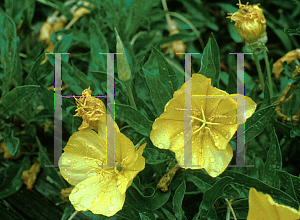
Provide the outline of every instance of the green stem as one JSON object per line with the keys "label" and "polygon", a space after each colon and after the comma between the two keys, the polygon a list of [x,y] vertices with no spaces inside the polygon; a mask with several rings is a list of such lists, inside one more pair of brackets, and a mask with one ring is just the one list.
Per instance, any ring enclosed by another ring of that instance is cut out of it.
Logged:
{"label": "green stem", "polygon": [[273,96],[273,90],[272,81],[271,74],[270,65],[267,52],[268,51],[264,50],[264,57],[266,65],[268,77],[269,90],[270,94],[270,98],[274,97]]}
{"label": "green stem", "polygon": [[261,68],[258,58],[258,57],[254,52],[253,54],[256,65],[259,77],[259,80],[262,87],[262,91],[264,92],[264,81]]}
{"label": "green stem", "polygon": [[125,88],[127,94],[130,102],[130,104],[133,108],[137,110],[137,109],[133,96],[130,86],[130,82],[132,81],[128,80],[130,81],[123,82],[123,84]]}

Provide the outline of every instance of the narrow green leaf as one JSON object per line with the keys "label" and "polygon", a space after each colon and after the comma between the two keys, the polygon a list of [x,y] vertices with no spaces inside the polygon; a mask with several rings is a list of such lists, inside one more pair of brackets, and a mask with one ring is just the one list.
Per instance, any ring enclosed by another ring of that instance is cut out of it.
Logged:
{"label": "narrow green leaf", "polygon": [[173,94],[177,89],[178,91],[179,83],[176,74],[172,67],[167,61],[161,52],[156,49],[157,48],[152,47],[153,50],[158,63],[159,69],[159,76],[160,80],[167,88],[170,94]]}
{"label": "narrow green leaf", "polygon": [[[115,30],[117,38],[117,44],[116,48],[118,55],[117,53],[117,60],[118,78],[123,82],[125,82],[131,79],[131,72],[128,60],[128,55],[126,50],[118,33],[116,29]],[[118,54],[120,53],[122,53],[123,54]]]}
{"label": "narrow green leaf", "polygon": [[154,74],[145,69],[143,69],[148,87],[149,87],[152,103],[153,103],[155,108],[157,112],[157,116],[161,115],[164,111],[164,108],[167,103],[171,98],[172,100],[172,93],[169,93],[169,91],[167,87],[165,85],[167,84],[163,84],[157,76],[157,75]]}
{"label": "narrow green leaf", "polygon": [[144,115],[139,111],[130,106],[121,104],[115,103],[115,112],[117,117],[119,117],[127,123],[134,129],[139,133],[148,137],[150,136],[150,134],[152,127],[153,122],[152,122]]}
{"label": "narrow green leaf", "polygon": [[109,50],[105,36],[103,35],[99,26],[95,21],[96,20],[91,19],[90,22],[89,28],[90,34],[91,56],[94,63],[98,71],[106,71],[107,57],[109,55],[99,54],[100,53],[105,53],[109,52]]}
{"label": "narrow green leaf", "polygon": [[224,177],[219,180],[209,189],[204,193],[202,202],[201,203],[199,207],[199,211],[193,218],[193,220],[198,220],[196,219],[205,220],[210,220],[217,219],[217,216],[215,211],[213,208],[213,206],[217,199],[221,198],[223,195],[224,188],[230,184],[233,180],[231,177]]}
{"label": "narrow green leaf", "polygon": [[279,188],[279,181],[277,178],[276,174],[276,170],[281,170],[282,168],[282,159],[280,146],[278,141],[276,133],[274,127],[272,130],[272,134],[270,146],[268,151],[267,158],[264,168],[264,176],[263,178],[264,180],[267,184],[277,188]]}
{"label": "narrow green leaf", "polygon": [[19,154],[20,150],[20,142],[19,138],[15,137],[14,138],[13,130],[11,130],[7,125],[3,133],[3,137],[4,139],[5,145],[9,153],[14,157],[15,157]]}
{"label": "narrow green leaf", "polygon": [[25,86],[20,86],[15,88],[2,97],[0,101],[0,105],[2,106],[0,112],[4,113],[5,114],[10,115],[14,114],[14,113],[22,110],[27,107],[31,100],[35,98],[35,93],[39,90],[40,86],[34,85],[27,85]]}
{"label": "narrow green leaf", "polygon": [[14,163],[10,165],[10,166],[6,168],[4,176],[4,180],[0,186],[0,199],[3,199],[15,193],[21,188],[23,184],[22,175],[23,171],[28,170],[30,167],[30,160],[28,156],[26,156],[22,159],[21,163]]}
{"label": "narrow green leaf", "polygon": [[165,215],[167,216],[168,220],[177,220],[177,219],[173,214],[163,207],[161,208]]}
{"label": "narrow green leaf", "polygon": [[273,114],[274,114],[277,104],[269,106],[268,106],[255,112],[246,122],[245,125],[245,143],[247,143],[253,139],[261,133],[264,129],[268,123]]}
{"label": "narrow green leaf", "polygon": [[18,40],[16,35],[17,31],[16,30],[16,26],[12,18],[1,9],[0,7],[0,56],[2,60],[4,68],[4,74],[1,78],[3,83],[1,88],[3,97],[9,90],[14,80],[18,81],[22,76],[22,69],[20,63],[18,44]]}
{"label": "narrow green leaf", "polygon": [[180,185],[176,190],[173,199],[173,208],[175,215],[177,218],[178,219],[186,219],[184,212],[182,208],[182,204],[184,196],[186,190],[186,186],[185,181],[184,179],[183,181]]}
{"label": "narrow green leaf", "polygon": [[199,73],[206,76],[206,77],[211,78],[211,82],[213,86],[219,87],[219,83],[220,67],[220,59],[219,48],[213,34],[212,33],[207,44],[203,52],[203,55],[201,61],[201,67]]}
{"label": "narrow green leaf", "polygon": [[269,91],[269,87],[267,79],[267,77],[266,77],[264,89],[264,94],[263,101],[261,107],[263,107],[270,106],[271,104],[270,96]]}

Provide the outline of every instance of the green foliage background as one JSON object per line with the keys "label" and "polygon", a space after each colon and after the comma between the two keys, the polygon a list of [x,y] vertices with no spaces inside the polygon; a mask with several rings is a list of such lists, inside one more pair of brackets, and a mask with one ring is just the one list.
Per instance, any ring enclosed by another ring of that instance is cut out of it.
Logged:
{"label": "green foliage background", "polygon": [[[238,219],[246,219],[248,212],[248,194],[251,187],[272,196],[276,202],[298,209],[300,196],[299,160],[300,146],[300,125],[286,124],[277,120],[276,105],[271,104],[278,98],[289,83],[300,78],[291,78],[292,72],[299,63],[295,61],[289,65],[284,64],[284,71],[276,81],[273,77],[273,86],[275,94],[271,99],[267,91],[264,97],[259,86],[257,73],[252,55],[245,55],[245,93],[258,104],[257,110],[245,124],[246,164],[255,165],[247,168],[235,167],[228,167],[220,177],[212,178],[203,170],[178,170],[166,193],[156,190],[156,186],[160,179],[176,162],[173,152],[156,148],[150,141],[149,136],[154,121],[164,110],[165,104],[173,97],[173,93],[184,83],[184,61],[173,55],[164,55],[159,46],[181,39],[187,45],[187,52],[201,55],[193,55],[192,70],[203,74],[212,79],[213,85],[230,93],[236,93],[236,56],[227,54],[234,52],[247,52],[242,39],[237,33],[233,23],[226,19],[227,13],[237,11],[236,0],[221,1],[171,0],[167,2],[170,11],[178,13],[190,21],[200,32],[206,48],[201,48],[197,35],[187,24],[177,17],[172,17],[178,25],[179,33],[169,37],[164,11],[159,0],[88,0],[95,6],[90,13],[83,16],[68,30],[63,29],[53,33],[50,38],[54,43],[54,52],[70,52],[72,56],[62,55],[62,79],[66,88],[61,95],[81,95],[82,91],[90,86],[94,95],[105,95],[107,90],[106,85],[106,56],[97,53],[116,52],[116,28],[124,45],[132,76],[131,87],[137,110],[131,107],[127,94],[118,76],[117,66],[115,66],[115,103],[116,120],[122,132],[136,144],[145,136],[147,144],[143,154],[146,160],[146,167],[134,180],[132,186],[127,190],[125,204],[122,210],[110,218],[88,212],[79,215],[74,219],[170,219],[225,219],[227,209],[225,198],[234,200],[232,206]],[[37,40],[41,26],[56,9],[71,21],[70,6],[63,5],[64,1],[6,0],[0,3],[0,87],[1,91],[0,108],[0,139],[5,142],[9,152],[15,158],[20,152],[22,157],[12,160],[6,160],[1,155],[0,184],[0,199],[4,201],[16,193],[20,193],[23,183],[21,177],[23,170],[28,170],[33,159],[37,156],[42,166],[42,173],[37,177],[49,181],[52,188],[45,184],[38,184],[33,188],[53,203],[57,203],[60,190],[70,185],[60,176],[58,169],[44,166],[53,163],[53,130],[46,126],[53,125],[54,110],[53,90],[47,88],[54,84],[54,57],[49,55],[46,64],[40,65],[45,56],[42,42]],[[268,47],[271,64],[288,52],[299,47],[299,36],[300,1],[277,0],[260,2],[267,20]],[[73,99],[62,99],[63,146],[81,124],[81,118],[74,117],[76,106]],[[300,83],[298,83],[291,101],[282,105],[283,113],[289,117],[296,114],[300,106]],[[58,206],[64,211],[60,219],[67,219],[75,210],[69,202]],[[35,218],[28,212],[17,210],[30,218]],[[235,151],[235,136],[230,143]],[[230,164],[235,165],[235,157]],[[257,0],[249,4],[258,4]],[[56,39],[61,34],[62,40]],[[19,26],[22,22],[21,34]]]}

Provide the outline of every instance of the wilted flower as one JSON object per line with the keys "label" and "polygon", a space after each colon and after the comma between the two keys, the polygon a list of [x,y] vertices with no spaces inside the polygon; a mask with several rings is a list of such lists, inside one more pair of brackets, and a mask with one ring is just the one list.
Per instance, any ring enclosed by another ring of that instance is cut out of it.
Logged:
{"label": "wilted flower", "polygon": [[31,166],[29,170],[23,171],[22,176],[23,181],[24,179],[24,184],[27,185],[27,189],[32,189],[34,184],[36,180],[36,178],[40,170],[40,163],[37,159],[36,162]]}
{"label": "wilted flower", "polygon": [[[116,122],[114,127],[115,133],[115,164],[123,167],[111,167],[105,166],[107,163],[107,140],[105,134],[97,134],[94,130],[84,129],[74,133],[70,138],[59,161],[61,174],[70,184],[75,186],[70,194],[69,198],[75,209],[79,211],[85,211],[89,210],[96,214],[101,214],[107,216],[113,215],[122,209],[125,199],[125,192],[132,182],[134,177],[145,167],[145,160],[142,155],[145,144],[135,151],[133,143],[125,135],[120,132]],[[63,167],[68,165],[70,167]]]}
{"label": "wilted flower", "polygon": [[78,129],[78,130],[87,129],[85,128],[92,129],[97,129],[99,125],[99,123],[106,125],[106,108],[103,102],[98,98],[92,97],[91,94],[90,86],[87,90],[86,88],[82,93],[83,98],[76,99],[77,110],[76,108],[77,113],[73,116],[82,117],[83,121],[81,125]]}
{"label": "wilted flower", "polygon": [[282,62],[286,61],[289,65],[292,61],[297,60],[300,58],[300,49],[296,49],[289,52],[279,59],[273,64],[273,72],[274,74],[276,79],[278,78],[281,73],[283,69],[282,64]]}
{"label": "wilted flower", "polygon": [[267,41],[266,24],[266,20],[264,16],[263,11],[258,5],[248,5],[249,3],[248,1],[246,5],[241,4],[240,0],[239,1],[239,10],[234,13],[228,13],[229,16],[226,18],[231,18],[231,21],[236,21],[235,25],[238,33],[246,42],[246,46],[249,52],[254,52],[258,48],[265,48],[265,44]]}
{"label": "wilted flower", "polygon": [[[215,177],[219,175],[224,171],[231,160],[233,155],[232,148],[228,143],[235,133],[237,129],[237,114],[244,114],[245,120],[253,114],[256,108],[256,104],[251,98],[244,96],[245,104],[245,112],[237,112],[237,106],[236,95],[230,95],[224,91],[211,86],[211,80],[200,74],[193,74],[191,79],[192,97],[191,107],[192,111],[191,122],[192,120],[192,165],[199,165],[207,171],[209,175]],[[155,120],[150,134],[150,138],[156,147],[160,148],[169,149],[174,152],[179,165],[183,166],[184,162],[184,129],[185,83],[181,88],[173,94],[173,98],[166,104],[164,112],[160,117]],[[199,167],[183,167],[185,168],[199,169]]]}
{"label": "wilted flower", "polygon": [[282,205],[279,204],[274,201],[270,195],[261,193],[262,192],[257,192],[255,188],[250,188],[249,199],[249,210],[247,220],[264,220],[268,219],[273,220],[296,220],[300,219],[300,212],[295,209],[288,206]]}

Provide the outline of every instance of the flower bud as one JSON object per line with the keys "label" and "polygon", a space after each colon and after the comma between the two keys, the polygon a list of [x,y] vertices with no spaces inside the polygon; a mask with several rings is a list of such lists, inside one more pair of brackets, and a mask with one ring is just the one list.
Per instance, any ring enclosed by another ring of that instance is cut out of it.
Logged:
{"label": "flower bud", "polygon": [[266,24],[266,20],[263,13],[262,9],[257,6],[260,4],[254,5],[248,5],[249,3],[248,1],[246,5],[242,4],[239,0],[239,10],[234,13],[228,13],[229,16],[226,18],[231,18],[231,21],[236,21],[235,26],[239,35],[246,41],[246,46],[249,51],[254,52],[258,48],[264,48],[267,41]]}

